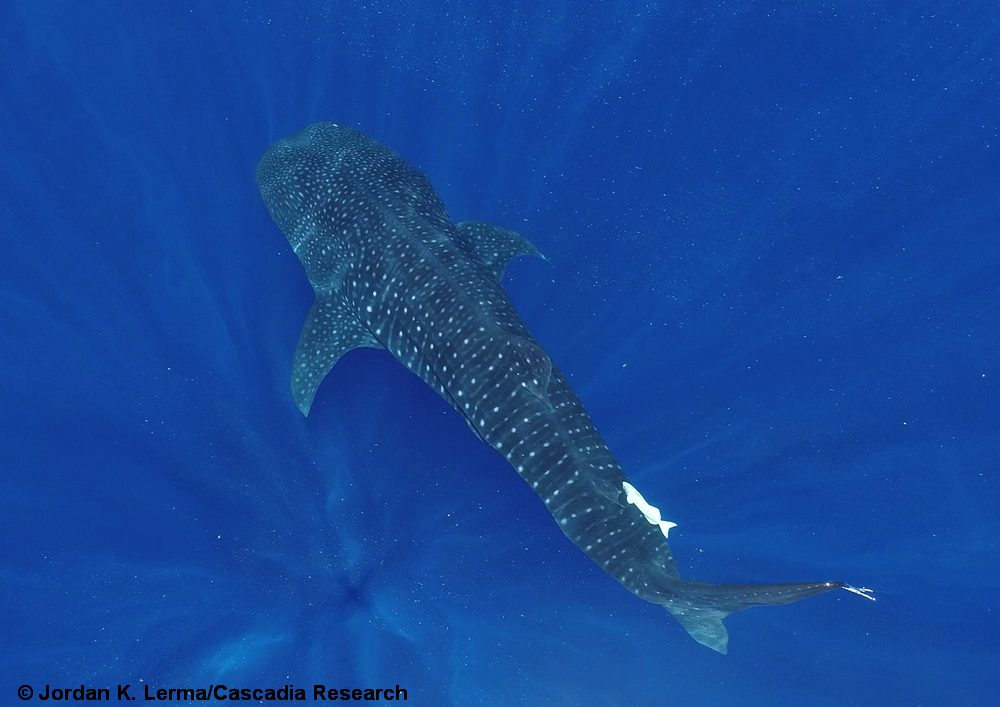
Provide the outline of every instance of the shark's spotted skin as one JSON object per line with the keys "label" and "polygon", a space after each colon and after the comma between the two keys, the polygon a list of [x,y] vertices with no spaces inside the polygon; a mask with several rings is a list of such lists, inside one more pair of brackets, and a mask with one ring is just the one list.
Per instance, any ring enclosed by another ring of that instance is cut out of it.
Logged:
{"label": "shark's spotted skin", "polygon": [[636,595],[666,607],[699,642],[725,653],[728,638],[721,620],[730,612],[755,605],[787,603],[840,586],[832,582],[783,585],[708,585],[680,579],[664,535],[671,525],[631,486],[563,375],[530,335],[500,287],[499,279],[512,256],[541,253],[518,233],[480,222],[453,223],[428,180],[386,147],[353,129],[321,122],[273,145],[256,168],[258,185],[273,218],[304,265],[317,296],[299,340],[292,369],[292,393],[297,406],[307,415],[320,381],[345,352],[358,347],[384,347],[453,406],[482,440],[501,453],[535,491],[565,534],[597,564]]}

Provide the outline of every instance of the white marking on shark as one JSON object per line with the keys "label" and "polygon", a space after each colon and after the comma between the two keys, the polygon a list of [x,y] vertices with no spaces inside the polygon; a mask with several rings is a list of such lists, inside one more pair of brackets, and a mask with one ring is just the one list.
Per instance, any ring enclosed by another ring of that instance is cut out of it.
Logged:
{"label": "white marking on shark", "polygon": [[649,504],[635,487],[628,482],[621,482],[626,495],[626,501],[630,504],[635,505],[642,513],[648,522],[659,527],[665,538],[668,538],[670,529],[677,527],[677,523],[669,521],[662,520],[659,509]]}

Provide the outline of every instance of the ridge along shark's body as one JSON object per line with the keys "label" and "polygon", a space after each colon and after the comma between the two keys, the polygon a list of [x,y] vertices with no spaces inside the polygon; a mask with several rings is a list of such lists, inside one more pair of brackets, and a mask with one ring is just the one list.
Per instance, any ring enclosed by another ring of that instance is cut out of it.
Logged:
{"label": "ridge along shark's body", "polygon": [[257,182],[267,207],[304,266],[317,295],[301,333],[292,368],[292,395],[301,412],[307,415],[320,382],[344,353],[358,347],[385,348],[454,407],[483,441],[503,455],[540,497],[563,532],[606,572],[643,600],[663,605],[698,642],[725,654],[729,637],[722,621],[729,613],[753,606],[789,603],[839,587],[839,582],[762,585],[715,585],[681,580],[666,539],[670,524],[629,483],[567,381],[523,325],[499,284],[508,260],[520,254],[540,255],[533,245],[514,232],[479,222],[453,223],[429,181],[386,147],[351,128],[320,122],[270,147],[257,166]]}

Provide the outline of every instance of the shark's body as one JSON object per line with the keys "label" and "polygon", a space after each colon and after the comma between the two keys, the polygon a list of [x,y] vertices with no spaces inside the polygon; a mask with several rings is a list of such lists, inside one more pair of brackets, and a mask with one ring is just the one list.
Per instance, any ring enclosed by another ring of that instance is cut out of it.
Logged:
{"label": "shark's body", "polygon": [[562,531],[603,570],[642,599],[665,606],[697,641],[724,653],[729,639],[721,620],[731,612],[757,605],[785,604],[841,586],[838,582],[767,585],[712,585],[681,580],[665,537],[671,526],[629,483],[567,381],[523,325],[499,283],[509,258],[539,252],[519,234],[479,222],[453,223],[428,180],[388,148],[350,128],[322,122],[271,146],[257,167],[257,182],[271,215],[299,256],[317,296],[303,329],[292,368],[292,395],[303,414],[308,414],[318,385],[343,353],[358,347],[383,347],[426,382],[460,413],[481,439],[505,457],[542,500]]}

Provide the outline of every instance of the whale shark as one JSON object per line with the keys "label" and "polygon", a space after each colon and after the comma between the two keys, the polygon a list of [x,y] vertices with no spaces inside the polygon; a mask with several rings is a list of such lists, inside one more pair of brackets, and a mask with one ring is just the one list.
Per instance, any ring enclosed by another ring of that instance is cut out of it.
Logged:
{"label": "whale shark", "polygon": [[345,352],[364,347],[384,349],[436,391],[463,418],[482,441],[502,455],[535,492],[562,532],[601,569],[641,599],[663,606],[698,643],[726,654],[729,636],[723,621],[729,614],[749,607],[786,604],[845,586],[835,581],[776,584],[710,584],[681,578],[667,540],[674,525],[629,481],[565,377],[530,333],[500,286],[508,261],[521,255],[542,256],[538,248],[517,232],[479,221],[453,222],[429,180],[388,147],[350,127],[322,121],[273,144],[258,162],[255,179],[270,215],[301,262],[316,294],[294,353],[291,374],[291,396],[302,415],[308,415],[320,383]]}

